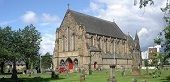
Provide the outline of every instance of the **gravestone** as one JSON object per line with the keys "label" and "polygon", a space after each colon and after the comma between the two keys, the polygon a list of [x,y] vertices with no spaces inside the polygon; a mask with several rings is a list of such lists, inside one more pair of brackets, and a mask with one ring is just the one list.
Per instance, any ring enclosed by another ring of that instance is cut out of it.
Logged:
{"label": "gravestone", "polygon": [[136,75],[134,76],[139,75],[140,75],[140,70],[138,66],[133,66],[132,69],[132,75]]}
{"label": "gravestone", "polygon": [[133,55],[132,62],[133,66],[132,64],[132,75],[136,76],[141,75],[140,70],[140,59],[138,59],[138,57],[140,54],[140,52],[139,52],[135,50],[134,50],[132,54]]}
{"label": "gravestone", "polygon": [[81,71],[80,76],[80,82],[86,81],[85,80],[85,70],[84,67]]}
{"label": "gravestone", "polygon": [[37,74],[37,70],[35,69],[33,69],[33,73],[36,74]]}
{"label": "gravestone", "polygon": [[108,82],[116,82],[115,73],[115,69],[116,65],[114,64],[112,65],[110,65],[110,76],[108,80]]}
{"label": "gravestone", "polygon": [[123,66],[121,66],[122,71],[121,74],[123,77],[125,74],[125,67]]}
{"label": "gravestone", "polygon": [[133,78],[131,82],[137,82],[137,79]]}
{"label": "gravestone", "polygon": [[55,79],[59,79],[59,73],[53,70],[51,74],[51,78]]}

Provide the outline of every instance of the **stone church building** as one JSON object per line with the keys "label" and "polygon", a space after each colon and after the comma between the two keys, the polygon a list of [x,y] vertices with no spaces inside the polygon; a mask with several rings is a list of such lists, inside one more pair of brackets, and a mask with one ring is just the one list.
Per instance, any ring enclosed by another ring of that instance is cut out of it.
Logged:
{"label": "stone church building", "polygon": [[[136,34],[134,39],[128,34],[129,35],[124,34],[114,21],[112,22],[98,18],[78,12],[68,9],[60,26],[56,31],[56,38],[54,51],[53,58],[53,66],[55,70],[58,67],[63,65],[67,66],[69,70],[72,70],[79,67],[84,67],[88,68],[88,65],[91,65],[92,69],[96,69],[100,67],[103,68],[109,68],[110,63],[111,64],[116,64],[118,68],[122,66],[129,68],[135,64],[140,66],[141,62],[141,56],[139,41],[138,35]],[[135,54],[132,53],[137,53]]]}

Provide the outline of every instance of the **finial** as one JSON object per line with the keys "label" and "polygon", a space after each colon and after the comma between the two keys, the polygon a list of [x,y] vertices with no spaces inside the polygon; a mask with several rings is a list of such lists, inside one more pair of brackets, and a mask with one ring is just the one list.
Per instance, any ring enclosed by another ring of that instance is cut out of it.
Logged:
{"label": "finial", "polygon": [[115,19],[113,19],[113,22],[115,22]]}
{"label": "finial", "polygon": [[69,5],[70,6],[69,2],[67,5],[69,10],[70,9]]}

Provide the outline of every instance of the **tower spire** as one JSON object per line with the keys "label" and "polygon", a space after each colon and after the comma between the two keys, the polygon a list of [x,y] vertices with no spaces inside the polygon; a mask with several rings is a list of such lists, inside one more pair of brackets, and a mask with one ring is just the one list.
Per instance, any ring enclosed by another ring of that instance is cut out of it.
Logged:
{"label": "tower spire", "polygon": [[136,30],[135,40],[134,38],[135,44],[135,46],[137,50],[140,50],[140,47],[139,38]]}
{"label": "tower spire", "polygon": [[135,40],[134,38],[135,41],[139,41],[139,38],[136,30]]}
{"label": "tower spire", "polygon": [[70,9],[70,4],[68,2],[67,7],[68,5],[68,9]]}

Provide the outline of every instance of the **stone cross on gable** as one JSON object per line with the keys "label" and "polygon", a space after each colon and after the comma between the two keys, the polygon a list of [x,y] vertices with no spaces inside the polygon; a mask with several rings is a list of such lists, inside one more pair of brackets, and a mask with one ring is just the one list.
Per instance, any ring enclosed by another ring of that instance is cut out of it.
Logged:
{"label": "stone cross on gable", "polygon": [[67,7],[68,5],[68,9],[70,9],[70,4],[68,2]]}

